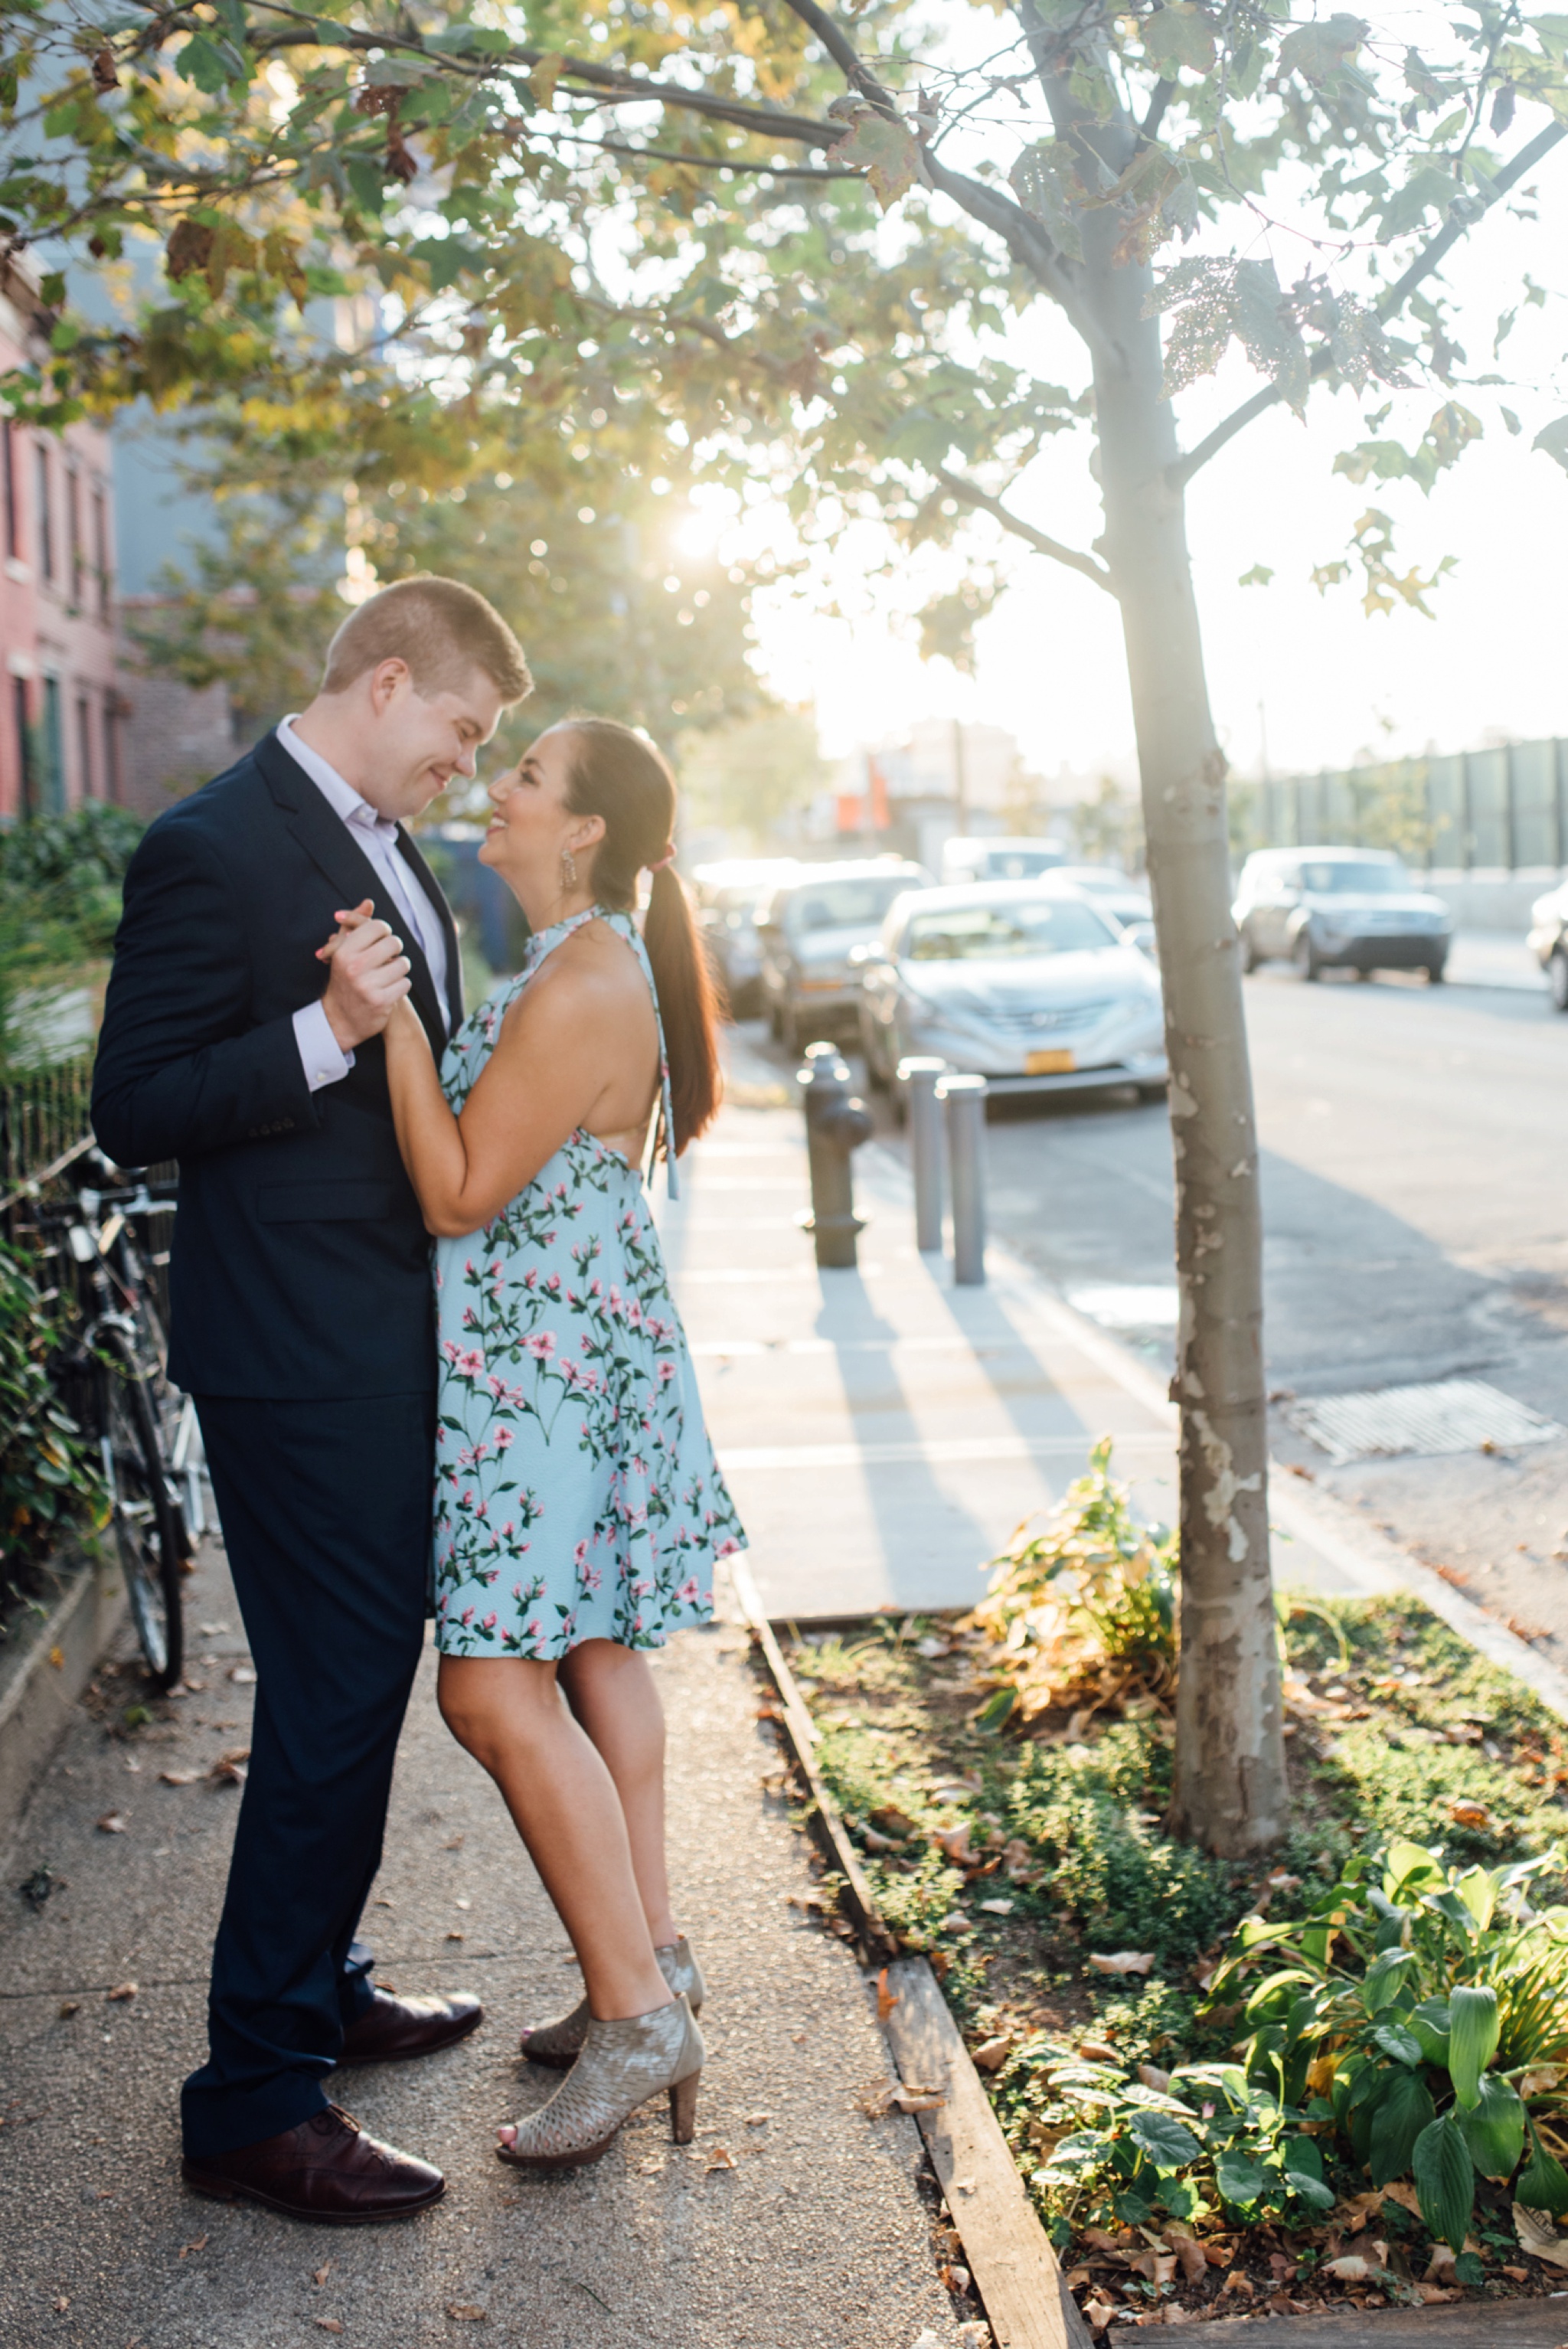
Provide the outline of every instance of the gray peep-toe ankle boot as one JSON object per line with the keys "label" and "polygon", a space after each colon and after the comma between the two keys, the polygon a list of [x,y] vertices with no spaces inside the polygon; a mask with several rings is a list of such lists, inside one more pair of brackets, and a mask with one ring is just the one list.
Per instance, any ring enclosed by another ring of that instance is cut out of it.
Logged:
{"label": "gray peep-toe ankle boot", "polygon": [[[522,2033],[521,2052],[528,2060],[553,2069],[568,2070],[577,2059],[586,2037],[591,2015],[586,1997],[567,2016],[553,2023]],[[685,1995],[695,2018],[700,2014],[707,1992],[704,1978],[687,1940],[683,1936],[673,1944],[655,1949],[655,1954],[663,1975],[673,1994]]]}
{"label": "gray peep-toe ankle boot", "polygon": [[693,2141],[698,2082],[707,2050],[685,1995],[677,1995],[670,2003],[636,2017],[603,2021],[591,2016],[583,2047],[567,2078],[542,2108],[516,2125],[511,2143],[497,2146],[498,2157],[510,2164],[539,2170],[575,2168],[600,2158],[635,2107],[662,2091],[669,2094],[673,2141],[682,2145]]}

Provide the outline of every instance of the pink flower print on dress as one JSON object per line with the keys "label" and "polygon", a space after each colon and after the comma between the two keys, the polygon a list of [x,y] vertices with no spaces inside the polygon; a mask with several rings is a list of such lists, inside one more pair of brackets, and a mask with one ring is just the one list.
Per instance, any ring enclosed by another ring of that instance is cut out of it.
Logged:
{"label": "pink flower print on dress", "polygon": [[553,1332],[546,1330],[531,1334],[524,1341],[527,1351],[541,1361],[546,1361],[554,1355],[556,1343]]}
{"label": "pink flower print on dress", "polygon": [[493,1611],[482,1619],[480,1628],[486,1631],[493,1631],[498,1624],[499,1619],[498,1614]]}
{"label": "pink flower print on dress", "polygon": [[676,1377],[676,1368],[674,1362],[665,1359],[658,1365],[657,1375],[662,1385],[666,1385]]}
{"label": "pink flower print on dress", "polygon": [[504,1423],[496,1429],[494,1439],[495,1447],[498,1452],[505,1452],[514,1442],[514,1431],[511,1426]]}

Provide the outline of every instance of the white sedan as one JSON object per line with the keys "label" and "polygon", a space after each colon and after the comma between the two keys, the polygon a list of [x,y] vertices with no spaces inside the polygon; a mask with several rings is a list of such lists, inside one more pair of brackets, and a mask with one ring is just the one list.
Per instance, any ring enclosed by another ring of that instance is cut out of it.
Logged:
{"label": "white sedan", "polygon": [[1163,1093],[1168,1077],[1160,978],[1149,959],[1080,893],[1051,877],[1034,884],[996,883],[928,891],[895,901],[876,944],[858,949],[861,1037],[872,1085],[887,1085],[906,1055],[940,1056],[955,1071],[985,1075],[994,1094],[1050,1092],[1131,1084],[1150,1100]]}

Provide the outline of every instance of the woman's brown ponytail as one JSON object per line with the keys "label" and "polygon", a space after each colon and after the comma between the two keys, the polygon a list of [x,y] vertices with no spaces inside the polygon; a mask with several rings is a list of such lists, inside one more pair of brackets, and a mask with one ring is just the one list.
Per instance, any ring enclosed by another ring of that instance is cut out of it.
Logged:
{"label": "woman's brown ponytail", "polygon": [[671,1083],[676,1155],[711,1122],[718,1104],[720,1087],[714,986],[685,890],[669,862],[676,809],[675,780],[665,759],[644,736],[615,720],[576,716],[564,723],[576,739],[567,802],[573,812],[602,816],[607,830],[593,856],[593,889],[600,902],[626,912],[635,905],[639,872],[653,867],[652,891],[644,933],[663,1020]]}

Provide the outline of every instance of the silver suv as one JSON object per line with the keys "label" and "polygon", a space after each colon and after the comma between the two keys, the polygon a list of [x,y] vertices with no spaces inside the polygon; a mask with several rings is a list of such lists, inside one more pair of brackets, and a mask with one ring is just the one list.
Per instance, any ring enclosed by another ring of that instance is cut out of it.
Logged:
{"label": "silver suv", "polygon": [[1398,856],[1387,851],[1330,846],[1256,852],[1246,859],[1233,911],[1241,939],[1243,968],[1249,973],[1265,959],[1291,959],[1307,980],[1316,980],[1326,968],[1350,968],[1365,979],[1376,969],[1425,969],[1433,984],[1443,979],[1453,922],[1442,900],[1419,887]]}

